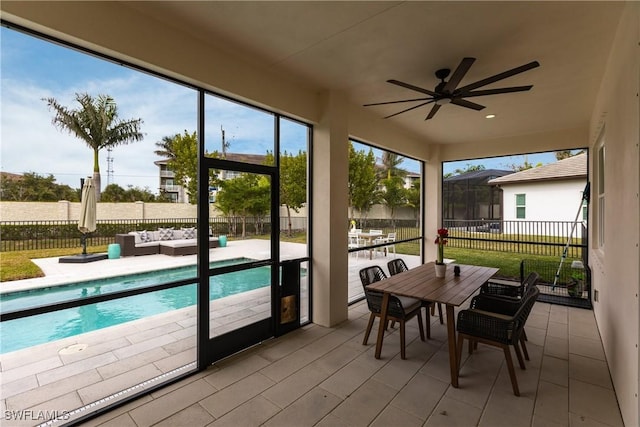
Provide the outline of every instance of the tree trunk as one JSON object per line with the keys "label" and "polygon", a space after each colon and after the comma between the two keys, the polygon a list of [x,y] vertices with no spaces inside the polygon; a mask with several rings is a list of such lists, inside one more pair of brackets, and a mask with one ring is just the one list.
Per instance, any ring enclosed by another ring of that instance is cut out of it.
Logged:
{"label": "tree trunk", "polygon": [[288,236],[291,237],[292,235],[292,225],[291,218],[290,209],[288,205],[285,205],[287,210],[288,224]]}

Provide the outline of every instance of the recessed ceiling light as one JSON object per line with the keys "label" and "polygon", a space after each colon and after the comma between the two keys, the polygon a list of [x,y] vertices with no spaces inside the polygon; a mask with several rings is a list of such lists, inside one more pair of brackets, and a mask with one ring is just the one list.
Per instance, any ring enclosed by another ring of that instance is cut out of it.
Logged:
{"label": "recessed ceiling light", "polygon": [[489,114],[485,116],[487,117],[485,118],[490,119],[494,118],[497,116],[494,114]]}

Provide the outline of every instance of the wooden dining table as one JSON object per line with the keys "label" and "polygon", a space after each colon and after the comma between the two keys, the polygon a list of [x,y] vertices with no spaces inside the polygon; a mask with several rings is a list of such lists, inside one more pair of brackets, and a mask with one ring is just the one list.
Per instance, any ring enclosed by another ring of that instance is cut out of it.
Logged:
{"label": "wooden dining table", "polygon": [[368,285],[367,289],[383,292],[382,308],[375,353],[375,358],[380,359],[386,323],[389,297],[390,294],[416,298],[422,300],[446,305],[446,318],[448,337],[448,346],[452,387],[458,387],[458,374],[456,341],[455,308],[460,306],[496,273],[499,269],[489,267],[457,264],[460,268],[460,276],[454,276],[454,264],[448,264],[445,277],[439,278],[435,276],[434,262],[430,262]]}

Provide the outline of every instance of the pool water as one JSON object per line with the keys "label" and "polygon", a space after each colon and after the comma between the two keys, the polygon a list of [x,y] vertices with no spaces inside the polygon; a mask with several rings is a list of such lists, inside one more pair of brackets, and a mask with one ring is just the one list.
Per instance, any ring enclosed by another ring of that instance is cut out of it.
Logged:
{"label": "pool water", "polygon": [[[195,283],[175,288],[94,304],[3,322],[0,331],[0,354],[112,326],[168,311],[196,305],[197,299],[197,286]],[[13,293],[3,294],[0,303],[0,310],[5,312],[90,296],[107,294],[115,291],[138,288],[196,277],[196,266],[190,266],[117,277]],[[212,300],[266,286],[270,283],[270,267],[262,267],[210,277],[210,299]],[[212,268],[246,262],[246,259],[234,259],[210,264]]]}

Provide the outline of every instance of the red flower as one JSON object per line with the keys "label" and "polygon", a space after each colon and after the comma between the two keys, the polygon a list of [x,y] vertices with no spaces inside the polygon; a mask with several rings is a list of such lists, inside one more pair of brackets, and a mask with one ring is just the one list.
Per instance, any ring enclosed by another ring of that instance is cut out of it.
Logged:
{"label": "red flower", "polygon": [[437,232],[438,236],[441,237],[445,238],[448,237],[448,229],[444,228],[440,228],[442,229],[438,229]]}

